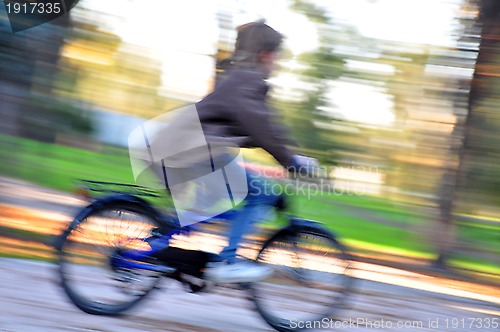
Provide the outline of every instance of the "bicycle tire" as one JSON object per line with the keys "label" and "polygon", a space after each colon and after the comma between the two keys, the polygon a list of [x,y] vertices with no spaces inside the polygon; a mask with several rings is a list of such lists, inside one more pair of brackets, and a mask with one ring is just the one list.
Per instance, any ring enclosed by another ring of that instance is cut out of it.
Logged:
{"label": "bicycle tire", "polygon": [[[145,298],[153,289],[157,288],[161,274],[157,272],[150,272],[141,270],[115,271],[111,268],[110,257],[117,250],[124,250],[137,248],[141,245],[146,245],[144,239],[152,229],[161,227],[161,221],[147,203],[142,203],[142,200],[133,201],[128,197],[115,199],[106,198],[97,201],[82,210],[70,225],[66,231],[61,234],[57,241],[56,247],[59,267],[58,272],[62,287],[69,299],[80,309],[88,314],[113,316],[119,315],[132,308]],[[140,233],[134,238],[130,237],[133,231]],[[106,279],[94,281],[97,277],[103,275]],[[115,288],[119,290],[118,294],[110,295]],[[133,289],[127,288],[139,286],[135,294]],[[137,227],[132,230],[130,225]]]}
{"label": "bicycle tire", "polygon": [[[335,310],[344,308],[347,297],[352,290],[353,280],[349,272],[351,259],[345,248],[336,238],[334,234],[317,224],[299,219],[299,224],[293,224],[287,228],[279,231],[265,242],[256,259],[259,263],[268,264],[275,270],[270,278],[250,285],[254,304],[258,312],[269,325],[278,331],[285,332],[303,330],[311,327],[320,328],[332,318]],[[291,313],[284,313],[285,309],[290,309]]]}

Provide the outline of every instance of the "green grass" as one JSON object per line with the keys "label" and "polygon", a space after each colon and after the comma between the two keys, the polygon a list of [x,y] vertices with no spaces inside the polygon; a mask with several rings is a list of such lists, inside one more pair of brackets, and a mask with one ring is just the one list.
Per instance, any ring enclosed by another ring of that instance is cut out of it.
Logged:
{"label": "green grass", "polygon": [[0,165],[0,174],[11,176],[56,189],[67,191],[73,191],[76,179],[87,179],[133,183],[133,178],[130,168],[128,153],[123,149],[102,146],[99,151],[89,151],[65,146],[43,143],[35,141],[2,136],[2,140],[0,152],[0,157],[3,162]]}
{"label": "green grass", "polygon": [[495,252],[500,256],[500,223],[496,224],[488,225],[468,223],[463,223],[459,222],[457,225],[457,230],[458,236],[464,239],[478,243],[484,242],[491,243],[490,249]]}
{"label": "green grass", "polygon": [[[340,236],[347,243],[357,248],[367,250],[393,252],[398,254],[429,258],[434,256],[428,240],[413,230],[424,225],[432,225],[421,213],[379,197],[339,195],[323,193],[310,199],[302,195],[291,197],[293,213],[301,217],[320,221]],[[127,149],[96,145],[93,151],[0,135],[0,174],[13,177],[63,191],[73,191],[78,179],[85,179],[125,183],[134,183]],[[485,248],[492,248],[494,252],[498,252],[500,229],[495,226],[468,223],[459,225],[459,240],[465,239]],[[483,265],[487,271],[495,270],[495,262],[475,261],[475,268],[480,269]],[[470,266],[470,258],[465,257],[459,259],[457,264]],[[159,198],[155,203],[166,204]],[[500,273],[500,268],[496,268],[497,273]]]}
{"label": "green grass", "polygon": [[499,276],[500,272],[500,269],[497,263],[486,260],[483,260],[475,258],[475,259],[469,257],[463,256],[458,256],[458,257],[450,259],[448,263],[452,266],[456,266],[456,267],[472,271],[476,271],[490,274]]}

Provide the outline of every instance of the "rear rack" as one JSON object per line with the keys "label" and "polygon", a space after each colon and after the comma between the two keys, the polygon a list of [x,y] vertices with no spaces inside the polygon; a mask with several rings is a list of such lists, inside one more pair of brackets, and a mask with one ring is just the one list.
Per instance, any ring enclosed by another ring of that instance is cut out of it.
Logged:
{"label": "rear rack", "polygon": [[161,195],[157,192],[151,189],[141,186],[133,184],[128,184],[112,182],[85,180],[78,180],[81,184],[77,186],[84,196],[90,196],[89,192],[105,193],[112,194],[121,194],[125,193],[137,196],[156,197],[161,197]]}

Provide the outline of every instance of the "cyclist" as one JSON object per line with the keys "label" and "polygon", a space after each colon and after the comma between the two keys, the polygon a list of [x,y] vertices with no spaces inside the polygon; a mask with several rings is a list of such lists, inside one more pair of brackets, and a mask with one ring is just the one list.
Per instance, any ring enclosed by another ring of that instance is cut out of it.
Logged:
{"label": "cyclist", "polygon": [[[218,144],[222,141],[244,148],[260,147],[272,155],[279,163],[287,168],[300,168],[304,162],[287,148],[286,144],[294,145],[287,137],[285,130],[274,121],[275,114],[267,104],[268,85],[266,81],[275,69],[283,38],[281,34],[263,22],[252,22],[239,27],[234,52],[230,58],[223,60],[224,74],[217,79],[215,90],[195,105],[196,106],[206,140]],[[270,273],[269,269],[256,263],[236,260],[236,253],[243,235],[249,232],[251,224],[259,218],[260,209],[263,205],[272,206],[278,198],[272,195],[269,190],[263,190],[267,183],[264,178],[247,171],[248,195],[243,206],[230,224],[229,243],[220,254],[222,262],[209,264],[205,274],[206,278],[222,283],[233,282],[250,282],[264,278]]]}

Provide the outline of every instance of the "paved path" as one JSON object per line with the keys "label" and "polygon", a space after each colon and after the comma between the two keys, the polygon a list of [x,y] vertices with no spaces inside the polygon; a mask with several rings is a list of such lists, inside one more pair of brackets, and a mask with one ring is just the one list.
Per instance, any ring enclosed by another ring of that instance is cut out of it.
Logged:
{"label": "paved path", "polygon": [[[119,318],[88,315],[82,312],[70,303],[56,283],[55,265],[49,263],[25,260],[2,258],[0,262],[0,274],[2,281],[0,285],[0,331],[28,332],[51,331],[209,331],[266,331],[270,330],[254,310],[244,291],[220,287],[214,288],[209,293],[193,294],[184,292],[177,282],[165,280],[163,289],[154,293],[129,314]],[[486,290],[464,290],[462,285],[451,286],[426,280],[416,279],[417,275],[401,273],[397,276],[393,270],[386,273],[374,271],[364,271],[368,277],[387,277],[387,282],[406,281],[409,287],[366,280],[359,281],[356,293],[351,297],[350,308],[341,314],[342,320],[335,325],[324,323],[321,330],[332,330],[336,327],[346,331],[499,331],[492,326],[500,321],[500,299]],[[449,295],[445,293],[455,293],[460,296]]]}

